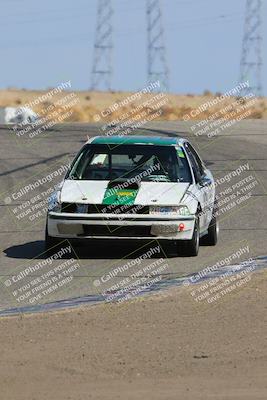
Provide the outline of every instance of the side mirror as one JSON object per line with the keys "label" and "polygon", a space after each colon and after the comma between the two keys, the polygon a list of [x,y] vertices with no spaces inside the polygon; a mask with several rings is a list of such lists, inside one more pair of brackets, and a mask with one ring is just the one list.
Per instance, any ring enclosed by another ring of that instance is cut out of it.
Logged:
{"label": "side mirror", "polygon": [[207,177],[203,177],[200,182],[200,184],[202,187],[206,187],[211,185],[212,183],[211,179]]}

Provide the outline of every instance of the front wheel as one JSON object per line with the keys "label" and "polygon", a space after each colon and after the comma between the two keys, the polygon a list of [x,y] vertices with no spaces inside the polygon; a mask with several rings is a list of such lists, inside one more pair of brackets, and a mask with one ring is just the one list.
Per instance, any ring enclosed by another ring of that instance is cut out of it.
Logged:
{"label": "front wheel", "polygon": [[181,241],[178,245],[178,252],[180,253],[184,256],[196,256],[198,255],[199,247],[200,236],[199,227],[199,220],[198,217],[195,221],[194,229],[192,238],[191,240],[187,240]]}
{"label": "front wheel", "polygon": [[52,254],[53,252],[53,248],[58,244],[58,240],[57,239],[50,236],[49,237],[47,226],[46,224],[45,235],[45,250],[48,254]]}
{"label": "front wheel", "polygon": [[208,234],[203,238],[204,240],[204,244],[209,246],[213,246],[217,244],[219,231],[219,227],[218,222],[215,216],[213,216],[208,229]]}

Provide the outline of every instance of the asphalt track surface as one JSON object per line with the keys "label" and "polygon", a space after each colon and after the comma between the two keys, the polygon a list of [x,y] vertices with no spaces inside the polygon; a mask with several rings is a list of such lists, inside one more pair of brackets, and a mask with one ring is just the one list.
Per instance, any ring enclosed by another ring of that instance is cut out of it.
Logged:
{"label": "asphalt track surface", "polygon": [[[122,286],[122,281],[143,270],[152,260],[143,260],[138,264],[127,264],[146,253],[149,248],[159,246],[155,240],[148,244],[136,241],[124,242],[118,240],[98,243],[94,242],[88,243],[83,248],[75,249],[75,260],[68,254],[59,260],[53,260],[51,264],[44,264],[33,271],[24,273],[27,268],[48,260],[44,250],[45,202],[51,187],[60,180],[60,176],[55,176],[55,172],[70,161],[86,140],[86,136],[101,135],[100,126],[91,124],[62,124],[40,136],[30,139],[25,136],[17,137],[11,128],[0,126],[1,200],[0,240],[2,252],[0,266],[0,311],[12,308],[46,303],[91,295],[100,295],[116,284]],[[222,208],[230,203],[234,205],[220,214],[220,238],[216,247],[201,246],[198,257],[186,258],[176,254],[173,245],[161,246],[161,254],[155,254],[153,260],[164,258],[164,267],[159,279],[171,279],[188,275],[225,260],[241,249],[246,249],[234,262],[239,262],[254,257],[266,255],[267,231],[266,227],[267,217],[267,122],[259,120],[241,122],[224,131],[221,135],[209,138],[205,135],[195,136],[188,123],[178,122],[160,122],[147,125],[144,129],[136,130],[134,134],[170,136],[182,136],[188,138],[197,149],[217,180],[222,179],[216,191],[225,202]],[[32,300],[42,290],[52,288],[48,272],[60,266],[64,262],[70,263],[62,268],[61,285],[50,291],[44,291],[39,299]],[[234,203],[229,200],[230,191],[243,188],[243,192],[239,191],[238,198],[250,193],[247,198],[243,197],[242,201]],[[224,177],[244,165],[249,165],[249,169],[234,177],[227,182]],[[48,180],[25,193],[25,187],[53,174],[52,182]],[[127,265],[123,272],[114,272],[118,267]],[[247,183],[238,183],[248,177]],[[113,276],[108,279],[111,271]],[[252,182],[252,187],[246,187]],[[70,244],[64,243],[65,248]]]}

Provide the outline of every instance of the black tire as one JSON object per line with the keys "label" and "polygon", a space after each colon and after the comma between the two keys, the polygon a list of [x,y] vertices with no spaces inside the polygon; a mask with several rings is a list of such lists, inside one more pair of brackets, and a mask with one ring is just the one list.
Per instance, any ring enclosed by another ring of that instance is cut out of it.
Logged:
{"label": "black tire", "polygon": [[50,236],[48,234],[47,224],[46,223],[45,236],[45,250],[49,256],[50,255],[53,254],[55,251],[56,250],[55,247],[58,243],[58,241],[57,239]]}
{"label": "black tire", "polygon": [[197,218],[195,222],[194,230],[192,239],[191,240],[187,240],[181,241],[178,244],[178,253],[179,253],[184,256],[188,257],[193,256],[198,256],[200,238],[199,225],[199,219]]}
{"label": "black tire", "polygon": [[204,244],[208,246],[215,246],[217,243],[218,239],[219,227],[218,222],[215,216],[213,216],[208,229],[208,234],[203,238],[204,240]]}

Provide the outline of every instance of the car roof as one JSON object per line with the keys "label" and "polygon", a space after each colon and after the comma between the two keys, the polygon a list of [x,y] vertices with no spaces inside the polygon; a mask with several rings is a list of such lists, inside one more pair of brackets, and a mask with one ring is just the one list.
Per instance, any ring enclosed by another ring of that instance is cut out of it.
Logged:
{"label": "car roof", "polygon": [[87,143],[96,144],[114,144],[123,145],[121,144],[149,145],[170,146],[183,144],[182,143],[186,140],[178,136],[174,137],[156,136],[135,136],[137,135],[125,136],[114,135],[110,136],[98,136],[89,138]]}

